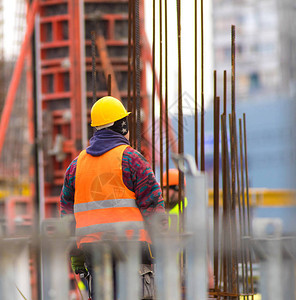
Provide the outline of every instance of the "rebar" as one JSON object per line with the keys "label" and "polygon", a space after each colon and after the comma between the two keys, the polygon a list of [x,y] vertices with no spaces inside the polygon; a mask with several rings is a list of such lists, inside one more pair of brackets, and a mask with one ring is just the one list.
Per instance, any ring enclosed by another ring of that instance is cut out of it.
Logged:
{"label": "rebar", "polygon": [[93,105],[96,101],[96,90],[97,92],[96,85],[96,35],[95,31],[92,31],[91,34],[91,44],[92,62],[92,93],[93,91],[92,99],[92,103]]}
{"label": "rebar", "polygon": [[[159,156],[160,174],[162,174],[163,170],[163,87],[162,89],[163,81],[163,52],[162,41],[163,43],[162,36],[162,0],[159,0],[159,55],[160,59],[159,74],[159,101],[160,105],[159,128]],[[163,188],[163,176],[160,176],[160,184],[162,190]]]}
{"label": "rebar", "polygon": [[155,27],[155,22],[156,14],[155,9],[156,3],[155,5],[155,0],[153,0],[153,29],[152,36],[153,34],[152,41],[152,168],[155,173],[155,44],[156,40],[155,35],[156,28]]}
{"label": "rebar", "polygon": [[240,256],[241,267],[242,273],[242,287],[244,295],[246,293],[245,278],[245,271],[244,267],[245,263],[245,259],[243,250],[242,246],[243,240],[243,219],[242,215],[243,215],[242,209],[241,198],[241,190],[240,183],[239,164],[238,153],[237,140],[237,136],[236,123],[235,125],[235,131],[233,132],[235,141],[235,158],[236,170],[237,190],[237,201],[239,213],[238,212],[239,232],[239,237],[238,242],[239,240],[238,246],[240,250],[239,254]]}
{"label": "rebar", "polygon": [[137,78],[136,69],[136,54],[137,56],[136,49],[136,4],[134,0],[133,3],[133,102],[132,109],[133,129],[132,127],[133,135],[133,142],[132,146],[137,149],[137,127],[136,129],[137,123],[137,114],[136,116],[137,111],[136,107],[137,105],[136,92],[136,82]]}
{"label": "rebar", "polygon": [[[177,8],[177,33],[178,39],[177,37],[178,45],[178,153],[179,155],[184,153],[183,127],[183,118],[182,95],[182,69],[181,46],[181,0],[176,0]],[[184,228],[184,176],[183,172],[179,172],[179,190],[178,194],[179,212],[180,219],[179,226],[179,232],[183,234]],[[184,251],[180,255],[180,278],[184,278]]]}
{"label": "rebar", "polygon": [[[245,169],[246,189],[247,209],[247,235],[250,236],[252,235],[250,224],[250,210],[249,191],[248,169],[247,150],[247,142],[246,123],[246,116],[244,112],[243,117],[243,127],[244,133],[243,131],[244,139],[244,153]],[[249,246],[248,249],[249,264],[250,272],[250,279],[251,289],[251,293],[254,294],[253,277],[252,254],[251,256],[251,252]],[[253,300],[253,295],[252,298]]]}
{"label": "rebar", "polygon": [[[238,261],[237,232],[236,209],[237,198],[236,185],[236,167],[235,160],[236,162],[235,151],[235,142],[233,124],[236,125],[233,122],[233,117],[230,113],[229,116],[230,139],[231,143],[231,176],[232,180],[231,185],[231,236],[232,258],[232,271],[231,275],[232,285],[232,292],[236,294],[239,292],[238,269]],[[234,182],[232,181],[234,177]]]}
{"label": "rebar", "polygon": [[219,278],[218,274],[219,252],[219,126],[220,104],[220,98],[216,96],[217,82],[217,75],[215,69],[214,74],[214,97],[213,101],[214,105],[214,109],[213,110],[214,114],[213,118],[214,122],[214,141],[213,160],[214,164],[213,171],[213,191],[214,205],[213,209],[214,229],[214,266],[215,288],[217,291],[218,287],[218,278]]}
{"label": "rebar", "polygon": [[238,282],[237,278],[238,274],[237,269],[237,254],[236,233],[234,230],[236,227],[236,219],[235,215],[236,209],[236,189],[235,158],[235,134],[234,136],[236,120],[235,105],[235,27],[233,24],[231,27],[231,122],[230,126],[231,130],[231,177],[232,185],[231,183],[232,199],[232,210],[233,230],[233,236],[234,242],[233,246],[234,254],[233,273],[232,279],[233,281],[233,289],[234,293],[237,293],[238,287]]}
{"label": "rebar", "polygon": [[230,273],[231,250],[230,243],[230,190],[229,169],[228,150],[227,131],[226,120],[226,116],[224,113],[221,117],[221,137],[222,145],[221,149],[222,157],[222,171],[223,205],[223,233],[222,231],[223,237],[222,241],[224,241],[222,250],[223,266],[223,291],[228,292],[231,286],[228,281]]}
{"label": "rebar", "polygon": [[[166,153],[166,179],[168,183],[169,181],[169,125],[168,104],[168,55],[168,26],[167,5],[167,0],[165,0],[164,4],[165,6],[164,12],[165,18],[165,133]],[[166,188],[166,194],[168,198],[169,192],[169,186],[167,183]]]}
{"label": "rebar", "polygon": [[[128,2],[128,68],[127,81],[128,79],[127,88],[127,96],[128,98],[127,103],[128,111],[130,112],[132,111],[131,96],[131,50],[132,44],[131,46],[132,34],[132,8],[133,2],[134,1],[130,0]],[[133,137],[133,130],[130,130],[130,135],[129,139],[132,145]],[[130,118],[131,126],[132,129],[134,127],[133,122],[133,118],[134,117]]]}
{"label": "rebar", "polygon": [[136,83],[135,81],[136,89],[136,98],[135,96],[136,104],[136,131],[137,149],[140,153],[141,151],[141,141],[142,137],[141,134],[142,130],[140,129],[142,128],[141,121],[141,76],[140,51],[140,15],[139,11],[140,7],[139,1],[141,0],[136,0],[135,3],[135,29],[136,27],[135,33],[136,41],[135,39],[136,57],[136,70],[135,68],[136,76]]}
{"label": "rebar", "polygon": [[[178,46],[178,153],[182,155],[184,151],[183,128],[183,123],[182,88],[182,69],[181,46],[181,0],[177,0],[177,24]],[[180,225],[180,233],[183,229],[183,225],[184,217],[183,219],[184,207],[184,174],[181,172],[179,172],[179,207],[181,220]]]}
{"label": "rebar", "polygon": [[241,181],[241,187],[242,207],[242,213],[243,223],[242,221],[243,229],[242,249],[245,262],[245,266],[246,282],[245,280],[246,286],[246,292],[249,293],[248,278],[248,259],[247,255],[245,238],[246,236],[246,215],[245,210],[246,212],[245,198],[244,175],[243,154],[243,145],[242,124],[242,120],[243,119],[239,118],[239,134],[240,154],[240,161]]}
{"label": "rebar", "polygon": [[107,83],[108,89],[108,96],[111,96],[112,85],[111,82],[111,74],[108,74],[108,85]]}
{"label": "rebar", "polygon": [[228,71],[224,70],[223,75],[223,113],[226,117],[227,113],[227,72]]}

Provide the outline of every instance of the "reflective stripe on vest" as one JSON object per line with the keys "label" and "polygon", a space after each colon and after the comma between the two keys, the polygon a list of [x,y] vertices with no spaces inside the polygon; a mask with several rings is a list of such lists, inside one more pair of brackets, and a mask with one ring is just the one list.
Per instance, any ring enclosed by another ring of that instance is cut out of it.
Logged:
{"label": "reflective stripe on vest", "polygon": [[110,208],[119,207],[133,207],[137,208],[136,203],[134,199],[114,199],[110,200],[106,200],[96,201],[85,203],[79,203],[75,205],[74,210],[75,213],[88,211],[98,209]]}
{"label": "reflective stripe on vest", "polygon": [[122,154],[128,145],[121,145],[113,149],[98,157],[94,157],[86,153],[85,150],[81,152],[78,158],[76,170],[74,206],[74,212],[76,223],[76,228],[77,242],[78,246],[82,243],[94,242],[101,239],[102,233],[107,232],[116,232],[119,234],[125,233],[127,237],[137,237],[138,240],[151,242],[144,228],[144,222],[142,214],[136,204],[135,198],[135,193],[129,190],[125,185],[122,178]]}

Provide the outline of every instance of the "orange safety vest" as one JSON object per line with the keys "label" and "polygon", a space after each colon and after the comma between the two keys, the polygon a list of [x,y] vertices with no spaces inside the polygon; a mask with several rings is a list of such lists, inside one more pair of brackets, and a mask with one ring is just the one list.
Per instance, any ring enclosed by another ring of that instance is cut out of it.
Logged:
{"label": "orange safety vest", "polygon": [[122,155],[128,145],[120,145],[107,152],[101,156],[95,157],[88,154],[84,150],[79,154],[76,171],[74,205],[74,212],[76,223],[76,230],[77,242],[78,248],[81,243],[86,243],[95,242],[101,239],[102,233],[107,232],[125,232],[125,235],[129,238],[133,237],[134,233],[138,231],[138,240],[150,242],[150,239],[145,229],[144,220],[135,200],[135,193],[129,190],[125,185],[122,178]]}

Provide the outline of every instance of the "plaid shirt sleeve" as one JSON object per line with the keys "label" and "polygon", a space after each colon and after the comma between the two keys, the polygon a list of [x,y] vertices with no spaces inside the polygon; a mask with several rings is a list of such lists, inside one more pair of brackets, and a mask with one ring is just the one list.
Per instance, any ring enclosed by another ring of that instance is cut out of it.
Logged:
{"label": "plaid shirt sleeve", "polygon": [[78,158],[75,158],[71,163],[67,169],[65,175],[64,182],[61,193],[60,198],[60,213],[62,217],[69,214],[73,214],[74,212],[74,204],[75,184],[75,180],[77,161]]}
{"label": "plaid shirt sleeve", "polygon": [[163,200],[160,186],[156,179],[152,169],[151,169],[150,165],[142,155],[137,151],[131,147],[127,147],[123,153],[122,162],[123,179],[124,183],[131,191],[135,192],[136,198],[136,202],[142,214],[148,223],[150,223],[150,219],[152,215],[156,213],[163,214],[165,213],[164,204],[164,200]]}

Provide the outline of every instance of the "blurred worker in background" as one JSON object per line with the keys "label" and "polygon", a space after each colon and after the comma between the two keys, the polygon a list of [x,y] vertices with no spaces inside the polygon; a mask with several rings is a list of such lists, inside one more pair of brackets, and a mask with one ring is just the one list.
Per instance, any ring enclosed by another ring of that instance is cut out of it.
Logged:
{"label": "blurred worker in background", "polygon": [[[78,157],[73,160],[67,169],[61,194],[60,204],[61,216],[74,214],[76,225],[77,248],[72,250],[71,255],[72,267],[76,273],[86,273],[85,265],[94,279],[92,252],[97,243],[105,232],[115,232],[124,226],[127,237],[137,233],[142,249],[142,264],[151,265],[152,261],[148,230],[153,214],[164,214],[164,203],[161,193],[161,189],[149,164],[141,154],[130,146],[129,139],[128,114],[121,101],[109,96],[99,99],[91,108],[91,126],[97,129],[90,141],[90,146],[81,152]],[[96,299],[92,287],[92,300]]]}
{"label": "blurred worker in background", "polygon": [[[169,169],[168,173],[168,177],[165,171],[163,174],[163,195],[165,202],[165,207],[169,210],[169,214],[174,215],[179,215],[179,171],[176,169]],[[184,207],[188,206],[187,205],[187,199],[188,198],[184,197]],[[168,194],[168,198],[167,195],[167,186],[169,187]],[[184,183],[186,187],[186,182],[184,179]],[[181,206],[181,212],[182,210],[182,204]]]}
{"label": "blurred worker in background", "polygon": [[[169,169],[168,172],[168,177],[165,171],[163,174],[163,195],[165,202],[165,207],[169,209],[169,215],[176,215],[178,216],[176,225],[179,225],[179,215],[181,211],[182,213],[182,206],[181,204],[181,209],[179,209],[179,187],[180,189],[179,180],[179,170],[177,169]],[[210,260],[208,260],[208,282],[209,288],[214,288],[214,278],[212,266]],[[188,203],[186,197],[184,197],[184,208],[186,208]],[[184,178],[184,184],[186,189],[186,181]],[[168,193],[168,197],[167,194],[167,185],[169,188]],[[184,194],[185,196],[185,192],[184,190]],[[171,224],[171,220],[169,223]]]}

